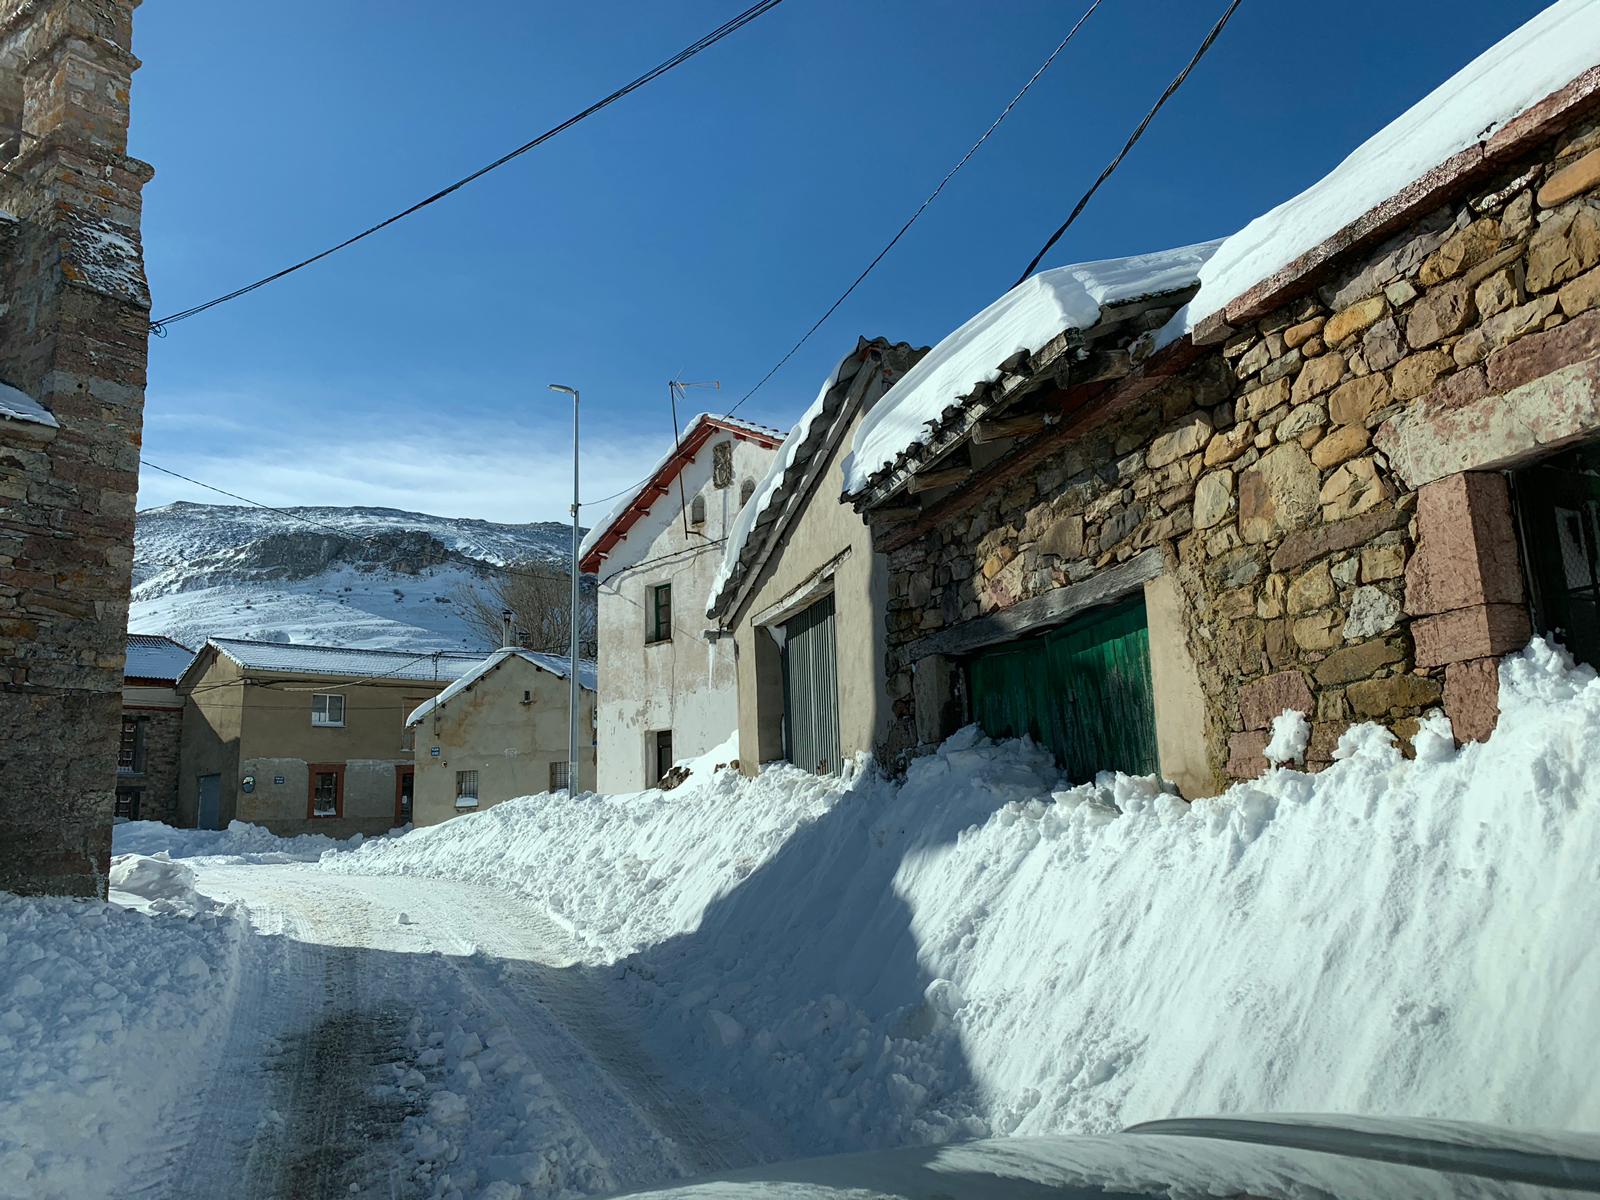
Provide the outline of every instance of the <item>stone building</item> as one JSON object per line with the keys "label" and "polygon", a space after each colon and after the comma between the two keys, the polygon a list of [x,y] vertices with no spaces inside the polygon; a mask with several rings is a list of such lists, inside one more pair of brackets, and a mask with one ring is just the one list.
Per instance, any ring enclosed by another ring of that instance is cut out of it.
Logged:
{"label": "stone building", "polygon": [[[1419,105],[1317,187],[1254,224],[1195,273],[1200,286],[1063,307],[1051,331],[910,407],[931,417],[921,432],[887,443],[864,424],[846,486],[890,562],[887,673],[896,722],[881,750],[898,762],[973,717],[994,731],[1078,735],[1071,702],[1113,696],[1117,728],[1082,767],[1159,768],[1194,796],[1260,771],[1271,718],[1290,708],[1310,718],[1309,766],[1325,765],[1351,721],[1379,720],[1407,742],[1421,712],[1442,704],[1460,739],[1484,738],[1497,720],[1495,658],[1550,630],[1591,663],[1600,657],[1600,454],[1600,68],[1591,67],[1480,131],[1438,130],[1461,111],[1461,88],[1496,96],[1526,86],[1527,66],[1571,58],[1573,6],[1558,6]],[[1233,271],[1297,214],[1336,211],[1354,176],[1401,145],[1451,147],[1439,161],[1193,319],[1224,255]],[[1062,662],[1083,681],[1056,689],[1031,687]],[[878,423],[911,427],[891,392]]]}
{"label": "stone building", "polygon": [[0,300],[0,721],[7,732],[0,756],[0,889],[93,896],[105,892],[117,774],[123,668],[149,313],[139,236],[141,189],[152,169],[126,154],[131,76],[139,64],[130,51],[134,0],[0,0]]}
{"label": "stone building", "polygon": [[704,754],[723,742],[735,728],[737,703],[733,656],[725,647],[706,641],[703,611],[729,530],[782,440],[777,431],[743,421],[702,414],[692,419],[675,445],[639,487],[622,498],[590,531],[581,546],[581,569],[598,577],[598,792],[633,792],[656,784],[676,761]]}
{"label": "stone building", "polygon": [[186,699],[179,772],[179,824],[208,829],[224,828],[233,819],[258,824],[286,837],[311,832],[337,837],[382,833],[409,821],[407,806],[413,794],[415,730],[406,719],[436,693],[484,662],[481,654],[358,649],[213,638],[201,649],[178,684]]}
{"label": "stone building", "polygon": [[184,703],[176,684],[194,658],[194,652],[174,640],[160,635],[128,634],[124,673],[121,730],[118,750],[115,817],[177,823],[179,765]]}
{"label": "stone building", "polygon": [[[517,797],[566,789],[568,785],[570,659],[506,644],[409,715],[406,723],[414,732],[415,771],[411,820],[418,826],[431,825]],[[580,660],[579,790],[595,776],[595,664]]]}

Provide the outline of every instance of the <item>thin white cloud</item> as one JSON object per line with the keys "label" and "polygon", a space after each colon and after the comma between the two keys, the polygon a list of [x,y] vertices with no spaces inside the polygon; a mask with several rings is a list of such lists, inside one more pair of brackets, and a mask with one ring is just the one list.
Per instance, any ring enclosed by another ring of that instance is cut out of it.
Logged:
{"label": "thin white cloud", "polygon": [[[571,494],[570,432],[559,422],[528,423],[411,411],[389,416],[375,432],[371,417],[307,419],[304,410],[294,414],[263,412],[253,427],[231,416],[170,409],[147,427],[144,457],[183,474],[268,505],[366,505],[510,522],[567,520]],[[668,438],[597,431],[582,445],[582,496],[593,500],[635,483],[665,448]],[[147,468],[141,474],[139,508],[153,507],[179,500],[229,504],[227,498]],[[584,512],[585,523],[604,513],[604,506]]]}

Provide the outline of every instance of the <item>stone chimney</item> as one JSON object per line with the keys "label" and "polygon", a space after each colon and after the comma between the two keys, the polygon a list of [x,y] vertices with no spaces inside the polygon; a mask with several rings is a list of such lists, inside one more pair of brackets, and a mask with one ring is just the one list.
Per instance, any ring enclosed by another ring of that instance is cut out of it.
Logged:
{"label": "stone chimney", "polygon": [[513,648],[516,644],[514,625],[514,613],[509,609],[504,609],[501,614],[502,622],[502,648]]}
{"label": "stone chimney", "polygon": [[0,779],[0,890],[104,896],[116,791],[123,668],[150,307],[139,232],[141,191],[153,170],[126,154],[130,85],[138,60],[130,53],[134,0],[0,0],[0,207],[10,232],[0,234],[0,380],[12,402],[0,408],[0,727],[5,730]]}

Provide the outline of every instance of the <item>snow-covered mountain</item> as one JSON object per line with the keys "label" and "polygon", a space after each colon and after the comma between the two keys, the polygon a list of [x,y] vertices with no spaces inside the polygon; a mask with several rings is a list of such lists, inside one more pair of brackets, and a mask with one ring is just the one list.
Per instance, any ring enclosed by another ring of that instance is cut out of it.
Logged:
{"label": "snow-covered mountain", "polygon": [[485,648],[463,622],[455,599],[461,586],[482,586],[492,568],[515,562],[547,563],[563,569],[570,552],[570,527],[551,522],[516,525],[368,507],[298,507],[275,511],[248,507],[179,502],[137,514],[130,630],[165,634],[196,648],[210,635],[354,646],[428,649]]}

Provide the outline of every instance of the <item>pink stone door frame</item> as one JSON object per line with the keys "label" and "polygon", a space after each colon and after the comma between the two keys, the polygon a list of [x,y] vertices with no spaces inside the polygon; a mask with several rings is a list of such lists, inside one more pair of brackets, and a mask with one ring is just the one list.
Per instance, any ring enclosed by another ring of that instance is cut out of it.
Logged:
{"label": "pink stone door frame", "polygon": [[1521,648],[1532,634],[1515,520],[1507,477],[1498,471],[1465,471],[1425,484],[1418,492],[1416,549],[1406,569],[1405,601],[1419,669],[1444,667],[1444,705],[1460,741],[1484,740],[1492,731],[1498,718],[1497,657]]}

